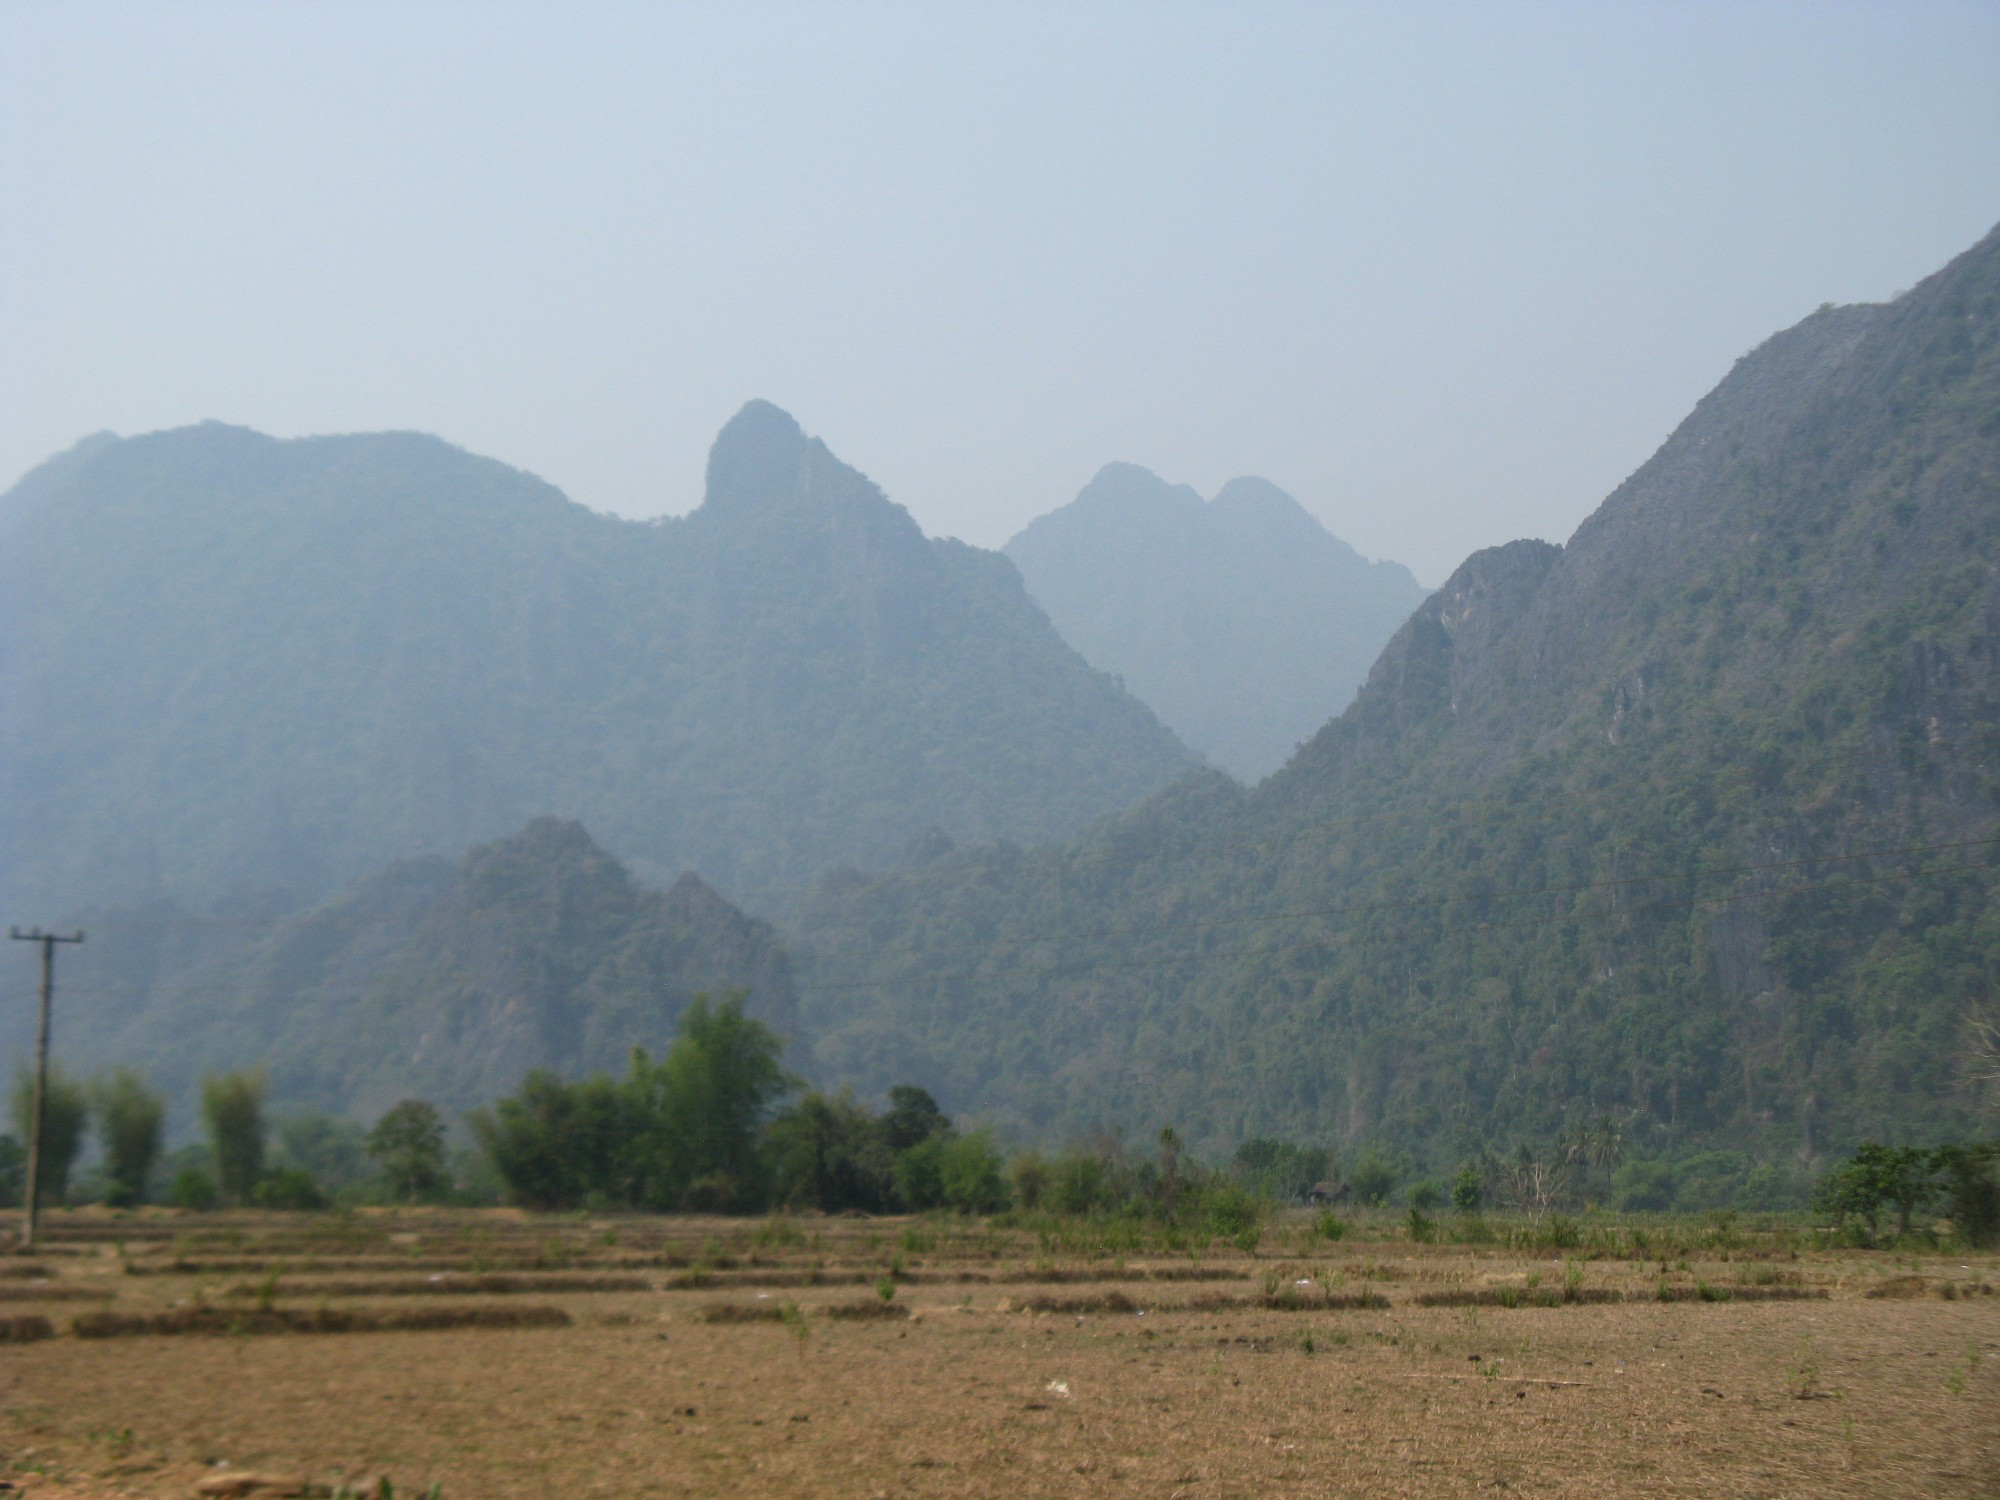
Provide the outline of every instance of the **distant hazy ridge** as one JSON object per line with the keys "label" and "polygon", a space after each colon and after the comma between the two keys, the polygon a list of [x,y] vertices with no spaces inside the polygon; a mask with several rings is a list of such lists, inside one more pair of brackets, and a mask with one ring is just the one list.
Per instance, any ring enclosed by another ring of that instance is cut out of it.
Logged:
{"label": "distant hazy ridge", "polygon": [[1331,534],[1292,497],[1262,479],[1234,479],[1210,501],[1134,465],[1107,465],[1072,502],[1032,522],[1003,548],[1019,568],[1030,592],[1069,642],[1093,665],[1116,674],[1192,747],[1238,778],[1254,782],[1278,768],[1323,723],[1347,705],[1383,646],[1425,595],[1406,568],[1392,562],[1370,562]]}
{"label": "distant hazy ridge", "polygon": [[126,440],[94,438],[29,476],[0,502],[0,905],[19,919],[57,920],[80,905],[312,901],[395,858],[459,852],[546,813],[577,818],[644,877],[664,884],[689,867],[734,890],[803,880],[831,864],[891,865],[914,835],[1050,839],[1135,800],[1192,764],[1172,733],[1060,641],[1002,556],[923,535],[908,514],[773,407],[753,402],[715,442],[705,503],[687,518],[648,526],[589,513],[537,479],[417,434],[280,441],[217,424]]}

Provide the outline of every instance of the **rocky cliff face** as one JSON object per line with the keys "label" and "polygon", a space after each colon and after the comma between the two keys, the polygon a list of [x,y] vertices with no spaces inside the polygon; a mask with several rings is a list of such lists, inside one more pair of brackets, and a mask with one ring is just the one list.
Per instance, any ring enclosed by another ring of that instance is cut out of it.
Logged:
{"label": "rocky cliff face", "polygon": [[2000,233],[1891,305],[1823,311],[1750,353],[1562,549],[1524,542],[1475,555],[1397,631],[1353,705],[1256,791],[1228,800],[1187,782],[1050,855],[1005,863],[954,854],[912,882],[827,887],[805,926],[811,950],[803,998],[821,1047],[872,1086],[880,1057],[940,1080],[944,1104],[1072,1130],[1173,1122],[1218,1147],[1256,1133],[1380,1145],[1443,1168],[1467,1153],[1611,1112],[1639,1154],[1724,1150],[1743,1172],[1798,1173],[1811,1153],[1876,1138],[1967,1133],[1992,1101],[1967,1069],[1966,1003],[1998,986],[2000,784]]}

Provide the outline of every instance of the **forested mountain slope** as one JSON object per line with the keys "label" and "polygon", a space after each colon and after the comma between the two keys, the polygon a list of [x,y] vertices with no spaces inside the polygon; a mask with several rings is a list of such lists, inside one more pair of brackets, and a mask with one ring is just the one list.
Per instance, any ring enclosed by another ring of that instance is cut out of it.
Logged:
{"label": "forested mountain slope", "polygon": [[1005,546],[1031,593],[1065,637],[1093,665],[1116,674],[1192,747],[1240,779],[1253,782],[1282,766],[1302,742],[1349,702],[1388,639],[1425,595],[1401,564],[1369,561],[1330,533],[1291,496],[1260,478],[1233,479],[1209,501],[1132,464],[1107,465],[1071,503],[1035,520]]}
{"label": "forested mountain slope", "polygon": [[915,834],[1048,840],[1142,797],[1193,763],[1171,732],[1059,640],[1003,556],[924,536],[908,514],[774,407],[753,402],[721,432],[710,458],[706,502],[686,518],[648,525],[592,514],[534,478],[417,434],[279,440],[215,424],[132,439],[87,439],[0,499],[0,910],[45,922],[86,905],[312,901],[394,859],[457,853],[546,813],[579,818],[647,879],[663,885],[687,867],[740,894],[808,877],[833,862],[887,866]]}
{"label": "forested mountain slope", "polygon": [[1996,1101],[1967,1077],[1967,1007],[1992,1003],[2000,975],[1994,872],[2000,731],[2000,240],[1992,236],[1892,305],[1825,309],[1751,353],[1563,548],[1527,541],[1475,555],[1398,631],[1354,704],[1254,793],[1198,774],[1059,849],[949,853],[915,877],[826,879],[807,920],[802,999],[824,1069],[870,1088],[903,1076],[931,1080],[948,1110],[993,1110],[1039,1134],[1176,1124],[1212,1148],[1258,1133],[1381,1146],[1436,1165],[1605,1112],[1625,1122],[1631,1150],[1746,1147],[1786,1172],[1865,1135],[1911,1137],[1982,1128]]}
{"label": "forested mountain slope", "polygon": [[[403,1097],[424,1097],[449,1112],[480,1105],[515,1088],[528,1068],[622,1072],[633,1045],[664,1049],[690,996],[737,986],[750,992],[749,1011],[791,1039],[798,1025],[789,960],[774,934],[690,874],[664,893],[643,888],[577,824],[543,818],[454,862],[432,857],[399,864],[358,881],[310,911],[256,920],[201,917],[168,906],[91,915],[86,944],[65,953],[55,1050],[63,1066],[78,1072],[119,1064],[138,1067],[173,1100],[177,1130],[192,1130],[200,1076],[210,1071],[261,1066],[279,1107],[309,1106],[371,1118]],[[14,1005],[5,1012],[0,1050],[24,1049],[32,1043],[33,1007]]]}

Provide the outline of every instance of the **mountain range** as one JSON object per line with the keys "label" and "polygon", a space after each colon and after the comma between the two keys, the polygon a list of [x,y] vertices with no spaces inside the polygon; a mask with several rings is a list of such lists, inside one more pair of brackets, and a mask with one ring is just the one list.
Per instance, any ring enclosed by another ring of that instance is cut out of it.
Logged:
{"label": "mountain range", "polygon": [[1283,766],[1302,742],[1349,703],[1381,649],[1426,594],[1406,569],[1394,562],[1370,562],[1331,534],[1291,496],[1261,478],[1233,479],[1209,501],[1138,466],[1118,462],[1105,467],[1073,501],[1031,522],[1003,548],[1019,569],[1029,592],[1067,640],[1094,666],[1115,674],[1190,746],[1242,781],[1254,782]]}
{"label": "mountain range", "polygon": [[768,906],[827,866],[892,866],[912,838],[1050,840],[1133,801],[1196,763],[1147,708],[1063,643],[1002,556],[924,535],[907,513],[773,406],[753,401],[722,430],[710,455],[705,501],[687,517],[646,524],[593,514],[533,477],[418,434],[280,440],[215,424],[128,439],[92,438],[23,479],[0,503],[0,908],[50,921],[88,904],[299,909],[393,860],[458,853],[547,813],[579,820],[646,880],[666,885],[686,869]]}
{"label": "mountain range", "polygon": [[2000,233],[1889,305],[1827,307],[1750,353],[1564,546],[1524,541],[1475,554],[1397,630],[1355,701],[1254,792],[1199,772],[1071,840],[1031,852],[955,850],[913,875],[827,877],[800,918],[801,1004],[822,1071],[870,1089],[891,1078],[924,1078],[951,1111],[983,1113],[1043,1136],[1174,1126],[1211,1149],[1260,1134],[1379,1148],[1432,1166],[1606,1116],[1643,1152],[1753,1151],[1770,1171],[1793,1172],[1856,1140],[1972,1132],[1995,1101],[1972,1067],[1967,1014],[2000,991],[2000,917],[1994,881],[2000,807]]}
{"label": "mountain range", "polygon": [[[526,475],[408,434],[284,443],[220,426],[78,445],[0,498],[0,894],[89,921],[58,1043],[75,1063],[133,1062],[185,1096],[199,1070],[262,1059],[287,1097],[362,1114],[407,1091],[463,1107],[511,1087],[525,1067],[613,1068],[630,1044],[656,1045],[693,989],[742,984],[821,1084],[927,1087],[947,1111],[1041,1141],[1173,1127],[1207,1152],[1263,1135],[1385,1153],[1424,1170],[1603,1119],[1642,1155],[1717,1156],[1791,1182],[1858,1140],[1960,1137],[1992,1117],[1967,1021],[2000,994],[2000,231],[1889,305],[1825,308],[1748,354],[1563,546],[1526,540],[1476,553],[1397,626],[1354,699],[1254,788],[1197,759],[1140,701],[1065,643],[1006,557],[936,540],[777,409],[753,402],[717,439],[702,507],[656,527],[593,516]],[[1133,497],[1129,539],[1203,502],[1115,468],[1054,528],[1128,578],[1171,576],[1138,539],[1119,562],[1118,495]]]}

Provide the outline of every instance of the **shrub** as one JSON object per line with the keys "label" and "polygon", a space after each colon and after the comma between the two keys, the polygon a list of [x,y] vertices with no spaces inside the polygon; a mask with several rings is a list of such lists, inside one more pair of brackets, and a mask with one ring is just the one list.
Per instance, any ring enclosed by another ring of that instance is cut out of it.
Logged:
{"label": "shrub", "polygon": [[689,1183],[683,1195],[682,1206],[690,1212],[714,1214],[729,1214],[744,1206],[746,1197],[736,1179],[726,1172],[715,1171],[703,1174]]}
{"label": "shrub", "polygon": [[1420,1214],[1434,1210],[1442,1200],[1443,1194],[1439,1184],[1429,1179],[1425,1179],[1414,1185],[1409,1192],[1407,1202],[1410,1209]]}
{"label": "shrub", "polygon": [[277,1210],[312,1211],[326,1208],[327,1199],[312,1174],[300,1168],[281,1168],[266,1175],[258,1182],[249,1199],[259,1208]]}
{"label": "shrub", "polygon": [[368,1131],[356,1122],[317,1111],[299,1111],[276,1119],[273,1131],[278,1164],[308,1170],[329,1195],[360,1184],[371,1174],[367,1151]]}
{"label": "shrub", "polygon": [[1327,1148],[1302,1146],[1269,1138],[1257,1138],[1241,1142],[1234,1155],[1233,1167],[1240,1180],[1253,1190],[1278,1201],[1292,1202],[1303,1198],[1314,1184],[1330,1176],[1333,1168],[1333,1155]]}
{"label": "shrub", "polygon": [[1008,1185],[1002,1174],[1002,1159],[985,1130],[945,1139],[940,1150],[939,1173],[943,1203],[952,1208],[970,1214],[999,1212],[1009,1205]]}
{"label": "shrub", "polygon": [[1483,1205],[1482,1179],[1478,1170],[1470,1164],[1460,1170],[1453,1182],[1451,1193],[1452,1207],[1464,1215],[1478,1213]]}
{"label": "shrub", "polygon": [[1044,1205],[1059,1213],[1080,1215],[1115,1206],[1106,1163],[1099,1156],[1073,1151],[1063,1154],[1052,1166],[1044,1195]]}
{"label": "shrub", "polygon": [[1050,1184],[1050,1169],[1039,1152],[1029,1151],[1016,1158],[1009,1169],[1015,1201],[1024,1209],[1034,1210],[1042,1207]]}
{"label": "shrub", "polygon": [[1576,1222],[1559,1214],[1551,1214],[1543,1224],[1540,1237],[1543,1244],[1555,1248],[1576,1248],[1581,1242],[1581,1234]]}
{"label": "shrub", "polygon": [[1765,1212],[1797,1206],[1798,1198],[1784,1172],[1773,1163],[1763,1163],[1752,1169],[1734,1195],[1733,1206],[1744,1211]]}
{"label": "shrub", "polygon": [[1351,1188],[1356,1201],[1367,1206],[1379,1206],[1387,1201],[1395,1190],[1400,1174],[1394,1166],[1377,1156],[1370,1154],[1361,1158],[1354,1167],[1349,1178]]}
{"label": "shrub", "polygon": [[20,1205],[25,1191],[25,1152],[20,1141],[12,1134],[0,1134],[0,1208],[13,1208]]}
{"label": "shrub", "polygon": [[204,1169],[193,1165],[181,1169],[174,1177],[169,1189],[169,1202],[175,1207],[198,1211],[207,1211],[217,1207],[220,1195],[213,1177]]}
{"label": "shrub", "polygon": [[1246,1253],[1254,1249],[1261,1238],[1261,1212],[1258,1202],[1241,1187],[1228,1183],[1222,1183],[1210,1189],[1203,1205],[1203,1223],[1209,1234],[1230,1240]]}
{"label": "shrub", "polygon": [[1478,1212],[1463,1213],[1450,1232],[1451,1239],[1458,1243],[1470,1245],[1493,1244],[1497,1237],[1493,1229]]}

